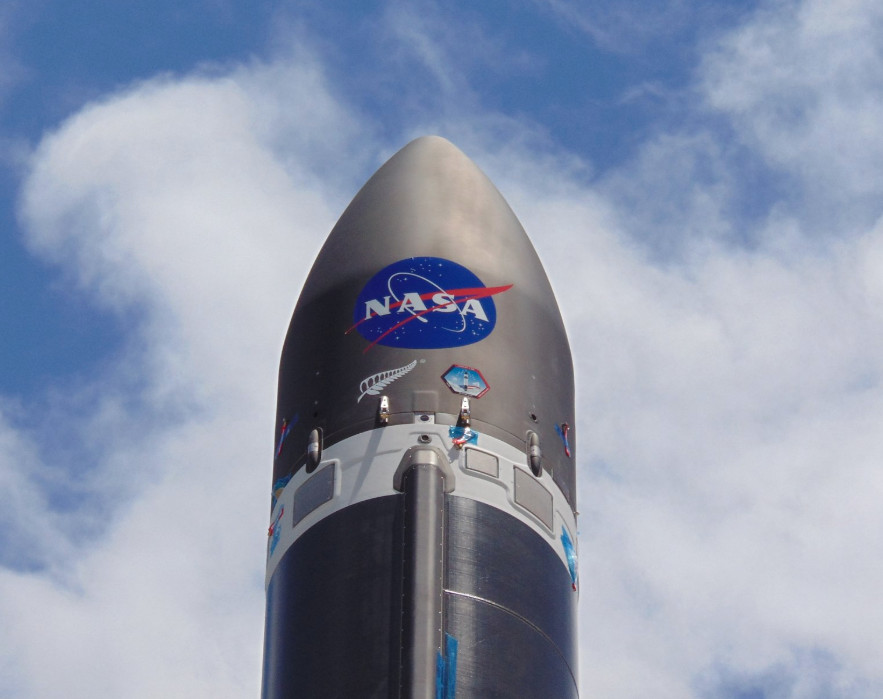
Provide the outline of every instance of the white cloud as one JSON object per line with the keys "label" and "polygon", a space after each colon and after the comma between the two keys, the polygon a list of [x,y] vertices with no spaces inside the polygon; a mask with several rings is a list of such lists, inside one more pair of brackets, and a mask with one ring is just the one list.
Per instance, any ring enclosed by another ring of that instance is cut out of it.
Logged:
{"label": "white cloud", "polygon": [[[878,696],[883,684],[875,653],[883,641],[876,591],[883,583],[883,569],[877,563],[883,447],[878,426],[883,421],[880,211],[861,197],[878,186],[880,135],[860,125],[876,119],[879,70],[872,47],[881,41],[875,7],[853,2],[825,33],[820,3],[752,16],[705,64],[702,84],[711,106],[729,119],[742,143],[728,143],[726,130],[702,126],[703,112],[689,114],[684,131],[662,133],[644,145],[635,160],[583,190],[565,175],[570,165],[545,163],[524,178],[530,155],[495,164],[492,175],[536,242],[558,292],[577,359],[581,474],[581,677],[584,694],[613,697],[741,696],[739,689],[780,697]],[[767,213],[746,215],[734,208],[745,195],[743,164],[752,157],[771,163],[790,184],[758,194],[769,202]],[[810,125],[804,130],[775,120],[775,109],[796,112]],[[764,38],[748,50],[733,50],[743,37]],[[838,215],[815,215],[827,205]]]}
{"label": "white cloud", "polygon": [[59,399],[57,412],[78,404],[86,413],[66,416],[77,439],[93,441],[95,464],[59,469],[53,487],[64,493],[64,479],[89,481],[71,485],[101,502],[99,527],[81,526],[56,510],[79,510],[75,500],[52,503],[23,474],[45,473],[49,467],[19,431],[3,429],[2,472],[19,529],[31,531],[38,571],[0,571],[3,670],[0,679],[3,696],[244,696],[258,691],[262,643],[263,561],[277,361],[293,300],[335,214],[325,202],[338,194],[316,175],[329,148],[340,155],[353,131],[347,116],[326,93],[321,74],[307,61],[244,67],[226,75],[155,79],[83,109],[40,145],[23,195],[22,214],[34,250],[68,272],[100,303],[129,318],[126,355],[91,389],[91,400]]}
{"label": "white cloud", "polygon": [[[879,229],[822,253],[804,244],[783,252],[780,244],[750,252],[700,242],[691,247],[685,263],[658,268],[617,231],[616,217],[586,196],[585,201],[541,199],[519,215],[534,236],[556,284],[576,355],[580,404],[581,511],[582,595],[581,675],[585,691],[602,696],[690,697],[699,679],[716,667],[761,675],[772,666],[794,667],[793,651],[822,649],[839,664],[844,681],[871,686],[851,696],[874,696],[883,681],[873,654],[882,641],[874,590],[883,584],[883,570],[873,562],[883,518],[878,508],[883,482],[879,467],[883,441],[876,426],[882,421],[883,323],[877,303],[879,266],[871,273],[865,250],[878,248]],[[775,696],[818,696],[812,687]]]}
{"label": "white cloud", "polygon": [[[872,0],[842,0],[835,2],[808,0],[770,3],[747,24],[725,37],[707,57],[700,77],[709,105],[730,117],[739,137],[762,158],[808,189],[808,196],[799,203],[814,215],[823,207],[835,207],[834,216],[848,215],[866,197],[865,206],[875,213],[880,191],[883,145],[878,126],[883,118],[883,54],[883,8]],[[867,225],[868,210],[859,208]]]}
{"label": "white cloud", "polygon": [[[635,162],[588,187],[585,164],[570,154],[548,152],[540,131],[497,114],[443,114],[445,132],[488,171],[523,221],[547,266],[567,321],[578,369],[581,538],[581,682],[584,694],[611,697],[735,696],[734,689],[776,685],[777,697],[878,696],[883,680],[877,659],[883,625],[876,598],[883,581],[879,558],[883,393],[883,224],[855,226],[866,210],[813,243],[814,221],[800,211],[801,198],[780,196],[743,238],[731,208],[741,172],[718,132],[667,133],[648,143]],[[278,353],[294,299],[319,245],[358,182],[335,183],[327,162],[359,169],[386,146],[356,136],[353,119],[329,91],[319,67],[303,57],[219,74],[155,79],[85,108],[37,149],[21,208],[34,250],[74,275],[97,301],[132,319],[126,356],[82,402],[72,428],[98,455],[83,490],[106,503],[123,493],[98,530],[58,511],[32,473],[47,466],[38,431],[1,425],[0,475],[33,556],[49,569],[0,571],[0,690],[13,696],[241,696],[255,693],[260,672],[267,464]],[[836,100],[814,67],[845,77],[850,66],[876,68],[868,49],[880,35],[859,19],[872,7],[854,1],[826,25],[815,2],[760,14],[726,40],[703,68],[708,103],[731,121],[747,150],[849,212],[867,185],[847,172],[851,155],[860,171],[876,173],[877,135],[846,128],[876,115],[876,97],[853,84]],[[842,142],[819,139],[825,123],[843,125]],[[648,235],[672,242],[678,253],[662,257]],[[775,113],[799,113],[799,129],[779,125]],[[419,44],[430,59],[440,50],[417,28]],[[412,134],[436,117],[410,122]]]}

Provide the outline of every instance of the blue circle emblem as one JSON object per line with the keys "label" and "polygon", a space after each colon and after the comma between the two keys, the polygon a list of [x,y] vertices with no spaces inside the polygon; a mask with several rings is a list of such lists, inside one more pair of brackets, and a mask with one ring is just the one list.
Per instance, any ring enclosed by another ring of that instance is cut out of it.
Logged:
{"label": "blue circle emblem", "polygon": [[496,321],[496,308],[492,297],[507,290],[513,285],[487,288],[477,276],[464,266],[442,258],[432,257],[417,257],[397,261],[381,270],[370,279],[357,297],[353,313],[353,325],[349,331],[356,330],[371,343],[366,350],[377,344],[393,347],[413,349],[437,349],[464,346],[483,340],[493,331]]}

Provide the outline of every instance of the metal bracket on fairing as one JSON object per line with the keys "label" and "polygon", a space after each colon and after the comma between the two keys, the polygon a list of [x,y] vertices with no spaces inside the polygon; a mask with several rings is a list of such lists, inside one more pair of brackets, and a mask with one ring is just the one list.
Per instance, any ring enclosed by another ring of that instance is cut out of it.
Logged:
{"label": "metal bracket on fairing", "polygon": [[382,425],[388,424],[390,415],[390,406],[388,396],[382,395],[380,401],[378,412],[378,422]]}
{"label": "metal bracket on fairing", "polygon": [[458,417],[458,426],[463,427],[469,427],[471,422],[471,413],[469,400],[466,396],[462,398],[460,411]]}

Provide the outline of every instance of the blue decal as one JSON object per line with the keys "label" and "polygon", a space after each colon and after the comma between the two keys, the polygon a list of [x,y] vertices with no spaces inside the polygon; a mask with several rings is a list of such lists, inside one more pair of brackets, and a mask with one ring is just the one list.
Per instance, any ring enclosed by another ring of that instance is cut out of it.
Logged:
{"label": "blue decal", "polygon": [[271,508],[275,507],[277,501],[286,486],[291,479],[293,475],[288,475],[275,482],[272,489]]}
{"label": "blue decal", "polygon": [[441,651],[437,651],[436,674],[436,699],[445,699],[445,681],[446,677],[445,666],[445,660]]}
{"label": "blue decal", "polygon": [[456,676],[458,643],[457,639],[445,632],[444,656],[440,650],[437,654],[436,671],[436,699],[456,699]]}
{"label": "blue decal", "polygon": [[446,665],[445,690],[445,699],[455,699],[456,695],[456,680],[458,640],[446,632],[445,637]]}
{"label": "blue decal", "polygon": [[478,444],[478,433],[474,431],[469,427],[450,426],[449,431],[449,436],[456,447],[461,448],[466,444]]}
{"label": "blue decal", "polygon": [[572,582],[573,591],[577,589],[578,572],[577,561],[577,556],[572,542],[566,528],[562,526],[562,534],[560,538],[566,555],[568,569]]}
{"label": "blue decal", "polygon": [[445,259],[433,257],[416,257],[401,260],[385,267],[370,279],[357,297],[353,313],[353,325],[347,332],[355,329],[370,343],[364,352],[377,344],[398,348],[419,349],[435,349],[465,346],[483,340],[493,331],[496,321],[496,309],[492,297],[509,289],[512,284],[487,288],[477,276],[464,266]]}

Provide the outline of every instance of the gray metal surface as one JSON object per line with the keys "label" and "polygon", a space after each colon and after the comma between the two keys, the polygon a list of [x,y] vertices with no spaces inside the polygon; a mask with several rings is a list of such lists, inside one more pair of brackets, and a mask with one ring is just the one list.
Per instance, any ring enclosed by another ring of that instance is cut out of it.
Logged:
{"label": "gray metal surface", "polygon": [[333,465],[328,465],[313,475],[295,491],[293,498],[293,509],[292,522],[294,527],[318,507],[332,499],[334,494],[335,476],[335,469]]}
{"label": "gray metal surface", "polygon": [[419,462],[411,465],[403,477],[404,496],[403,505],[403,562],[402,659],[401,690],[404,699],[434,699],[436,695],[437,658],[443,647],[443,595],[445,514],[444,507],[444,476],[442,470],[433,465]]}
{"label": "gray metal surface", "polygon": [[[515,501],[515,470],[524,468],[524,453],[511,445],[482,434],[477,447],[456,448],[452,444],[448,426],[424,423],[418,419],[413,424],[388,426],[354,435],[331,446],[324,451],[326,459],[312,475],[302,468],[278,494],[270,522],[279,522],[284,526],[274,526],[268,545],[267,583],[271,578],[280,560],[295,541],[323,518],[365,500],[403,492],[402,482],[405,471],[417,460],[437,466],[445,473],[445,491],[489,505],[507,513],[542,537],[555,552],[562,566],[567,569],[567,554],[560,537],[563,526],[569,532],[577,531],[576,520],[564,497],[548,473],[544,473],[536,480],[552,493],[554,519],[552,527]],[[291,517],[298,509],[293,498],[306,483],[329,467],[335,468],[335,493],[331,500],[319,505],[302,519]],[[476,454],[496,463],[496,475],[469,468]]]}
{"label": "gray metal surface", "polygon": [[499,476],[499,460],[495,455],[475,449],[469,448],[466,451],[465,464],[468,469],[489,475],[495,478]]}
{"label": "gray metal surface", "polygon": [[525,470],[516,467],[514,474],[514,496],[515,502],[526,509],[540,519],[545,525],[551,529],[553,525],[553,495],[544,487],[529,473]]}

